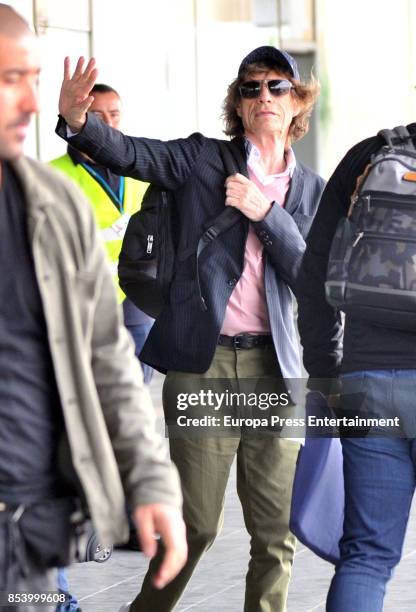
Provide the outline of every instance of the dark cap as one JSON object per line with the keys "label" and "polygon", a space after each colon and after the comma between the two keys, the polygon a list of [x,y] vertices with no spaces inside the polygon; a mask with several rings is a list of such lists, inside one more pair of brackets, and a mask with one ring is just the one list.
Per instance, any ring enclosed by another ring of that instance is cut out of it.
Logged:
{"label": "dark cap", "polygon": [[239,68],[238,75],[239,77],[249,64],[256,63],[263,63],[273,68],[281,68],[285,71],[290,73],[296,80],[300,80],[300,77],[297,64],[293,57],[286,52],[287,51],[280,50],[272,46],[262,46],[255,49],[246,56],[242,61]]}

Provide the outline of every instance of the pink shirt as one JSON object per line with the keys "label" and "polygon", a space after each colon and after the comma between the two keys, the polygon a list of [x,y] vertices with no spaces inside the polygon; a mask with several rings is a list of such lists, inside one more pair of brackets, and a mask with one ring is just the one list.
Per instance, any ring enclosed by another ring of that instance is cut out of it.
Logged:
{"label": "pink shirt", "polygon": [[[243,273],[233,291],[228,302],[222,327],[221,334],[232,336],[242,333],[266,334],[270,332],[270,326],[264,287],[264,268],[263,247],[250,222],[245,251]],[[274,201],[283,207],[293,171],[296,165],[296,160],[293,152],[290,148],[286,155],[286,168],[283,172],[266,176],[259,162],[261,156],[258,149],[252,144],[247,163],[249,178],[255,183],[270,202]]]}

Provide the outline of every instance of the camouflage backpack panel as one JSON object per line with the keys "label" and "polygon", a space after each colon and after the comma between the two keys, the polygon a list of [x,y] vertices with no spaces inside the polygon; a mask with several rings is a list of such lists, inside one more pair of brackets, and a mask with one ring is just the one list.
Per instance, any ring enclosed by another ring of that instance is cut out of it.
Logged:
{"label": "camouflage backpack panel", "polygon": [[326,288],[328,302],[341,310],[383,325],[402,328],[415,327],[416,321],[416,152],[406,139],[405,148],[385,147],[374,157],[367,175],[362,182],[351,207],[349,217],[340,221],[332,244],[329,261]]}

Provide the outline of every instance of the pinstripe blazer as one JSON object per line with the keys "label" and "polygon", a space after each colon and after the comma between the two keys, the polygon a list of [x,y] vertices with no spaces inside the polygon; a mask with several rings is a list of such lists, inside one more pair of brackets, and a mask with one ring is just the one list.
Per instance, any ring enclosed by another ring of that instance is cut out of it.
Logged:
{"label": "pinstripe blazer", "polygon": [[[211,364],[229,298],[242,273],[249,221],[244,217],[207,247],[201,255],[199,262],[200,282],[208,310],[202,309],[196,285],[195,252],[197,243],[207,223],[215,218],[224,208],[225,193],[224,186],[226,175],[218,146],[215,141],[196,132],[187,138],[168,141],[129,137],[111,128],[92,114],[88,114],[88,120],[82,132],[70,139],[72,145],[118,174],[150,182],[174,192],[178,221],[178,252],[169,301],[154,324],[140,358],[160,371],[175,370],[191,372],[205,372]],[[285,378],[299,378],[301,374],[299,351],[293,317],[292,296],[305,247],[305,239],[311,225],[325,181],[298,161],[283,208],[278,205],[273,206],[264,220],[252,224],[265,250],[265,288],[272,335],[282,373]],[[62,118],[58,122],[57,133],[66,139],[66,124]],[[246,155],[243,137],[232,141]]]}

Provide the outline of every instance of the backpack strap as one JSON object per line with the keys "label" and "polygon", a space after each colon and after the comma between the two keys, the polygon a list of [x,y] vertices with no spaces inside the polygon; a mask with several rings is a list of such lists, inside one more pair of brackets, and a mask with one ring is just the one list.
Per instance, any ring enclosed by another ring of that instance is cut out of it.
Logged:
{"label": "backpack strap", "polygon": [[[206,303],[201,290],[199,272],[199,258],[204,249],[221,234],[230,228],[238,222],[244,217],[240,211],[233,207],[226,207],[210,224],[199,239],[196,252],[196,272],[198,291],[203,309],[207,310]],[[242,173],[247,177],[246,160],[237,146],[233,146],[234,140],[230,143],[226,141],[216,140],[224,166],[225,174],[229,176],[238,172]]]}
{"label": "backpack strap", "polygon": [[378,135],[382,137],[387,144],[389,148],[394,149],[402,149],[414,152],[416,151],[416,147],[412,140],[413,136],[409,132],[406,126],[397,126],[391,130],[389,129],[384,129],[378,132]]}
{"label": "backpack strap", "polygon": [[243,140],[240,136],[230,141],[218,140],[216,141],[219,148],[221,157],[223,161],[225,172],[227,176],[237,173],[240,173],[248,178],[247,163],[247,157]]}
{"label": "backpack strap", "polygon": [[[205,230],[198,242],[197,251],[197,259],[206,246],[221,234],[243,218],[244,216],[238,209],[231,207],[225,207],[223,211],[215,218]],[[220,150],[220,154],[224,164],[225,174],[229,176],[243,170],[247,175],[246,164],[246,160],[241,157],[238,161],[235,156],[235,148],[231,148],[231,143],[225,141],[217,140],[217,144]]]}
{"label": "backpack strap", "polygon": [[393,129],[393,131],[397,136],[398,139],[400,139],[400,144],[402,144],[404,149],[409,150],[413,152],[416,151],[416,147],[412,139],[412,135],[409,132],[406,126],[398,126]]}

